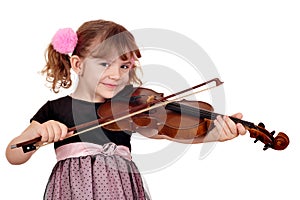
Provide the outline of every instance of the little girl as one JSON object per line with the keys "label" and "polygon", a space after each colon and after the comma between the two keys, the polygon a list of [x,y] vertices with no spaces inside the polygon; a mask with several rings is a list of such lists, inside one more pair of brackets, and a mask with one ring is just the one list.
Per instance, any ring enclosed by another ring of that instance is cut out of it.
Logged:
{"label": "little girl", "polygon": [[[145,190],[141,176],[130,155],[131,147],[130,141],[132,132],[126,131],[114,131],[98,128],[79,135],[72,136],[74,132],[68,132],[68,128],[98,119],[97,110],[105,101],[123,93],[133,84],[141,85],[141,81],[136,74],[138,60],[141,56],[133,36],[122,26],[111,21],[97,20],[86,22],[80,26],[76,33],[69,29],[60,29],[54,36],[46,52],[47,63],[43,71],[51,85],[54,92],[58,93],[60,88],[68,88],[72,85],[71,68],[78,76],[77,88],[69,95],[45,103],[32,118],[29,126],[18,136],[9,143],[6,152],[7,160],[12,164],[24,164],[37,150],[24,153],[21,148],[11,149],[10,145],[40,137],[42,142],[54,143],[55,152],[57,157],[57,163],[54,167],[45,190],[44,199],[85,199],[89,200],[96,199],[150,199],[149,193]],[[207,137],[198,137],[192,142],[197,143],[215,141],[224,141],[232,139],[241,134],[245,134],[246,130],[241,124],[236,124],[227,117],[218,117],[214,122],[215,126]],[[165,136],[152,135],[151,138],[162,138],[172,140],[172,138]],[[239,112],[235,117],[243,118]]]}

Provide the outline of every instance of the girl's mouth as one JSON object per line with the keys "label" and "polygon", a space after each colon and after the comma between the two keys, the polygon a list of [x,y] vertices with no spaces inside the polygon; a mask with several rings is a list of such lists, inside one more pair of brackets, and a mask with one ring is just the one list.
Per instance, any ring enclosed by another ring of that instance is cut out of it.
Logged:
{"label": "girl's mouth", "polygon": [[110,89],[114,89],[118,86],[116,84],[104,83],[102,83],[104,86]]}

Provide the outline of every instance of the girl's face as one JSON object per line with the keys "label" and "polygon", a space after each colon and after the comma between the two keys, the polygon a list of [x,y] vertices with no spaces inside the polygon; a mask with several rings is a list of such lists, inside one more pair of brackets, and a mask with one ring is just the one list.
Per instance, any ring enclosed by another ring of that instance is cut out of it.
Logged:
{"label": "girl's face", "polygon": [[[123,89],[129,82],[129,73],[132,68],[133,64],[131,59],[123,60],[119,57],[113,60],[108,58],[100,58],[88,57],[83,60],[83,62],[80,66],[79,76],[79,80],[78,85],[76,90],[73,94],[78,97],[84,100],[94,102],[103,102],[106,98],[111,98]],[[131,58],[131,56],[127,54],[127,58]]]}

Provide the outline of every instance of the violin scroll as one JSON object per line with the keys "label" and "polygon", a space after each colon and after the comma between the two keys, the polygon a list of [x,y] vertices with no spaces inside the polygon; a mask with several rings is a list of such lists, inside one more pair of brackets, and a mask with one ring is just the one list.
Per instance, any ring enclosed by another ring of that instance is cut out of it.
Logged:
{"label": "violin scroll", "polygon": [[289,144],[289,140],[288,136],[284,133],[283,132],[279,132],[275,138],[274,137],[274,142],[273,149],[278,150],[284,150]]}
{"label": "violin scroll", "polygon": [[268,150],[266,149],[271,148],[275,150],[284,150],[289,144],[289,139],[287,135],[285,133],[281,132],[278,133],[277,136],[274,137],[275,131],[272,131],[271,133],[266,130],[264,125],[261,123],[259,123],[258,126],[253,127],[248,129],[251,138],[255,138],[255,143],[258,141],[260,141],[265,144],[263,150]]}

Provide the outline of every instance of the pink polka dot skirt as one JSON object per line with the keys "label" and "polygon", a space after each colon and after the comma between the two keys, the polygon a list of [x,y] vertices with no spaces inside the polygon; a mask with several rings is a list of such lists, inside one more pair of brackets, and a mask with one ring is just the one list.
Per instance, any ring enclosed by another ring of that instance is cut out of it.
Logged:
{"label": "pink polka dot skirt", "polygon": [[142,178],[134,162],[126,159],[119,155],[109,155],[97,154],[95,155],[89,155],[85,156],[68,158],[64,160],[58,161],[54,167],[50,177],[45,191],[44,198],[46,200],[105,200],[145,200],[150,199],[146,191],[144,190]]}

